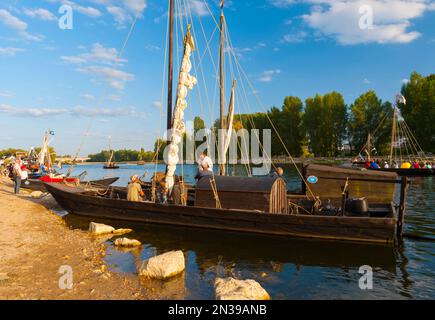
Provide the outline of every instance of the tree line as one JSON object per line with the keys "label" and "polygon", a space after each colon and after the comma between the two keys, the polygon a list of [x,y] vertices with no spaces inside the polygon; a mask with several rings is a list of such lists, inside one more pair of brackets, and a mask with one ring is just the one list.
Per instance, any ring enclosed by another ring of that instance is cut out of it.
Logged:
{"label": "tree line", "polygon": [[[145,151],[143,148],[139,151],[135,150],[125,149],[113,151],[114,153],[112,161],[118,162],[135,161],[142,161],[149,162],[153,161],[155,152],[151,151]],[[89,155],[89,162],[105,162],[109,160],[111,155],[112,151],[108,150],[104,150],[98,153]]]}
{"label": "tree line", "polygon": [[[390,146],[393,111],[393,104],[388,101],[383,101],[377,96],[375,91],[371,90],[360,95],[351,105],[346,105],[342,94],[335,91],[323,95],[317,94],[313,97],[307,98],[304,104],[300,98],[293,96],[286,97],[281,108],[273,107],[265,113],[246,114],[236,115],[234,125],[236,129],[242,127],[248,129],[272,129],[272,156],[287,155],[287,150],[293,156],[299,156],[311,154],[318,157],[331,157],[341,155],[354,155],[362,150],[366,143],[370,132],[372,137],[371,142],[379,155],[386,155]],[[435,73],[426,77],[414,72],[407,83],[402,86],[401,92],[408,102],[398,106],[402,116],[414,134],[422,149],[426,152],[435,152]]]}

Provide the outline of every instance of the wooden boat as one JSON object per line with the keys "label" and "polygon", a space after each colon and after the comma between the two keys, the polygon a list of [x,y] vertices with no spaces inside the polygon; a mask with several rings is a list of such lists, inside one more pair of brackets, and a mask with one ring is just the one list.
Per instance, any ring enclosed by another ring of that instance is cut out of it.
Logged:
{"label": "wooden boat", "polygon": [[119,169],[119,166],[113,161],[114,155],[114,151],[112,150],[111,149],[111,137],[109,137],[109,151],[111,150],[111,154],[110,157],[106,163],[103,168],[106,169]]}
{"label": "wooden boat", "polygon": [[102,179],[89,181],[84,181],[80,182],[79,178],[74,177],[70,178],[64,178],[48,179],[43,177],[40,179],[30,179],[22,180],[21,184],[21,188],[26,189],[33,191],[37,191],[48,192],[44,185],[45,182],[56,183],[54,184],[70,183],[75,184],[79,183],[85,185],[89,185],[97,187],[106,187],[112,184],[118,180],[118,177]]}
{"label": "wooden boat", "polygon": [[102,168],[107,169],[119,169],[120,167],[114,163],[112,162],[110,163],[109,163],[103,166],[105,167]]}
{"label": "wooden boat", "polygon": [[[127,221],[212,229],[294,237],[350,241],[357,241],[390,244],[394,243],[398,230],[399,222],[403,222],[404,207],[398,211],[391,203],[381,202],[370,202],[367,212],[363,214],[346,209],[340,214],[336,207],[316,209],[316,201],[307,199],[306,195],[288,194],[281,179],[263,178],[229,177],[214,177],[219,194],[219,207],[217,207],[213,191],[207,178],[201,179],[196,188],[189,190],[189,198],[186,206],[165,204],[150,202],[132,202],[126,200],[126,188],[115,187],[86,189],[82,187],[73,187],[61,184],[45,183],[46,188],[63,208],[73,214],[103,219],[123,220]],[[341,202],[341,198],[323,199],[332,207]],[[143,189],[148,195],[151,189],[147,186]]]}
{"label": "wooden boat", "polygon": [[[388,168],[384,168],[381,163],[380,168],[368,168],[368,170],[375,172],[392,172],[396,173],[400,176],[431,176],[435,174],[435,169],[430,169],[420,168],[416,169],[412,168],[395,168],[396,163],[400,167],[403,162],[407,162],[411,163],[416,161],[421,165],[427,162],[431,163],[433,160],[426,156],[415,137],[412,133],[402,116],[398,107],[399,104],[406,104],[406,99],[400,94],[396,94],[395,101],[393,108],[392,124],[391,133],[390,152],[388,156],[383,157],[389,159],[381,162],[388,163]],[[370,162],[372,161],[372,151],[376,151],[376,147],[372,149],[372,135],[369,131],[366,143],[363,147],[366,157],[365,159]],[[365,167],[366,163],[360,152],[359,158],[356,159],[351,163],[355,166],[360,167]]]}
{"label": "wooden boat", "polygon": [[[195,46],[189,25],[184,36],[184,52],[180,70],[176,104],[172,117],[172,39],[169,44],[168,109],[167,128],[172,130],[167,146],[166,171],[163,175],[164,190],[179,187],[183,205],[162,203],[158,201],[140,202],[127,201],[126,188],[113,187],[103,188],[89,188],[50,183],[45,183],[46,188],[63,208],[74,214],[101,219],[109,219],[241,232],[280,236],[390,244],[402,233],[406,179],[402,183],[399,211],[392,204],[393,192],[385,193],[381,199],[375,196],[380,190],[368,191],[363,196],[371,193],[370,199],[353,199],[349,196],[358,195],[359,190],[370,190],[369,184],[382,183],[397,184],[396,175],[384,173],[388,177],[380,182],[378,178],[367,179],[354,183],[359,179],[352,177],[357,170],[351,170],[335,177],[325,175],[333,169],[327,166],[318,166],[315,171],[305,170],[314,178],[312,187],[306,184],[307,176],[303,177],[305,187],[304,194],[288,194],[285,183],[282,178],[262,177],[235,177],[225,176],[225,163],[220,163],[220,176],[211,175],[201,178],[196,185],[187,191],[187,202],[174,174],[179,160],[177,156],[185,129],[184,118],[184,110],[187,106],[187,94],[198,82],[190,73],[192,66],[190,59]],[[233,84],[228,115],[224,121],[223,76],[224,28],[223,1],[221,1],[220,89],[221,91],[220,128],[227,131],[226,139],[221,145],[219,153],[225,155],[232,127],[235,80]],[[152,184],[143,186],[147,199],[166,199],[157,196]],[[174,1],[170,0],[170,40],[173,33]],[[312,191],[316,188],[330,191],[329,195],[320,196]]]}
{"label": "wooden boat", "polygon": [[411,169],[395,168],[386,168],[374,169],[370,168],[369,170],[371,171],[392,172],[396,173],[400,176],[405,176],[409,177],[416,176],[425,177],[435,175],[435,170],[433,169],[427,169],[421,168],[417,169],[409,168]]}

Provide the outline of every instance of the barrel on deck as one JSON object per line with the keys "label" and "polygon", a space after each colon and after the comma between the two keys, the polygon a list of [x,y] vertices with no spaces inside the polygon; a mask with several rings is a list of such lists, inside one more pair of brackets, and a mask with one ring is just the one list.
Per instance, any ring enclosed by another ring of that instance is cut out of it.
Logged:
{"label": "barrel on deck", "polygon": [[199,180],[196,186],[195,201],[195,206],[201,207],[214,208],[216,207],[215,193],[212,186],[214,178],[217,194],[222,208],[229,209],[257,210],[262,212],[275,213],[288,213],[286,182],[282,178],[262,177],[206,176]]}

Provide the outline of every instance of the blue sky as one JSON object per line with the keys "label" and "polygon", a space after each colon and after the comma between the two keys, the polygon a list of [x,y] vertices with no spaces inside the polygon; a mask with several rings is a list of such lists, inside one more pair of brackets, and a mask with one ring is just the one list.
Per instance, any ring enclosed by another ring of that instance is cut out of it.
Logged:
{"label": "blue sky", "polygon": [[[60,154],[75,154],[81,144],[81,155],[99,151],[108,146],[108,136],[112,136],[112,147],[117,148],[152,149],[155,140],[165,125],[165,110],[162,106],[162,80],[164,67],[168,2],[163,0],[29,0],[25,1],[2,0],[0,6],[0,148],[13,147],[27,148],[40,144],[44,130],[51,129],[56,133],[52,144]],[[348,104],[367,90],[374,89],[383,100],[390,100],[414,70],[425,75],[435,71],[435,2],[427,0],[249,0],[244,1],[226,0],[226,16],[232,47],[225,51],[235,53],[226,62],[227,90],[233,75],[237,80],[236,112],[264,111],[273,106],[280,106],[285,95],[296,95],[303,99],[334,90],[341,92]],[[199,84],[191,94],[186,119],[199,115],[209,124],[217,116],[216,75],[212,65],[217,63],[218,45],[215,19],[219,19],[218,0],[176,0],[184,14],[177,14],[177,30],[178,48],[175,58],[178,65],[182,31],[185,27],[186,11],[191,16],[198,50],[193,59],[198,71]],[[62,30],[58,24],[62,4],[71,7],[73,14],[73,30]],[[252,85],[236,71],[234,55]],[[121,50],[136,16],[136,22],[122,55]]]}

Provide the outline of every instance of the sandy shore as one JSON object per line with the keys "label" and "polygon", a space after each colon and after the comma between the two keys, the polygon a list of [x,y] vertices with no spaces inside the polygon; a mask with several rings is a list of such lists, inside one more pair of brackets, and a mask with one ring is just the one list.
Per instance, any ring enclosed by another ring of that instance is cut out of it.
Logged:
{"label": "sandy shore", "polygon": [[[18,196],[13,195],[12,184],[8,179],[0,178],[0,299],[144,299],[144,291],[137,277],[115,273],[108,271],[103,259],[106,249],[104,245],[100,244],[87,233],[83,231],[69,229],[60,217],[47,209],[47,201],[53,201],[51,196],[40,200],[32,199],[25,190]],[[58,280],[65,275],[58,272],[62,265],[72,267],[72,289],[60,289]]]}

